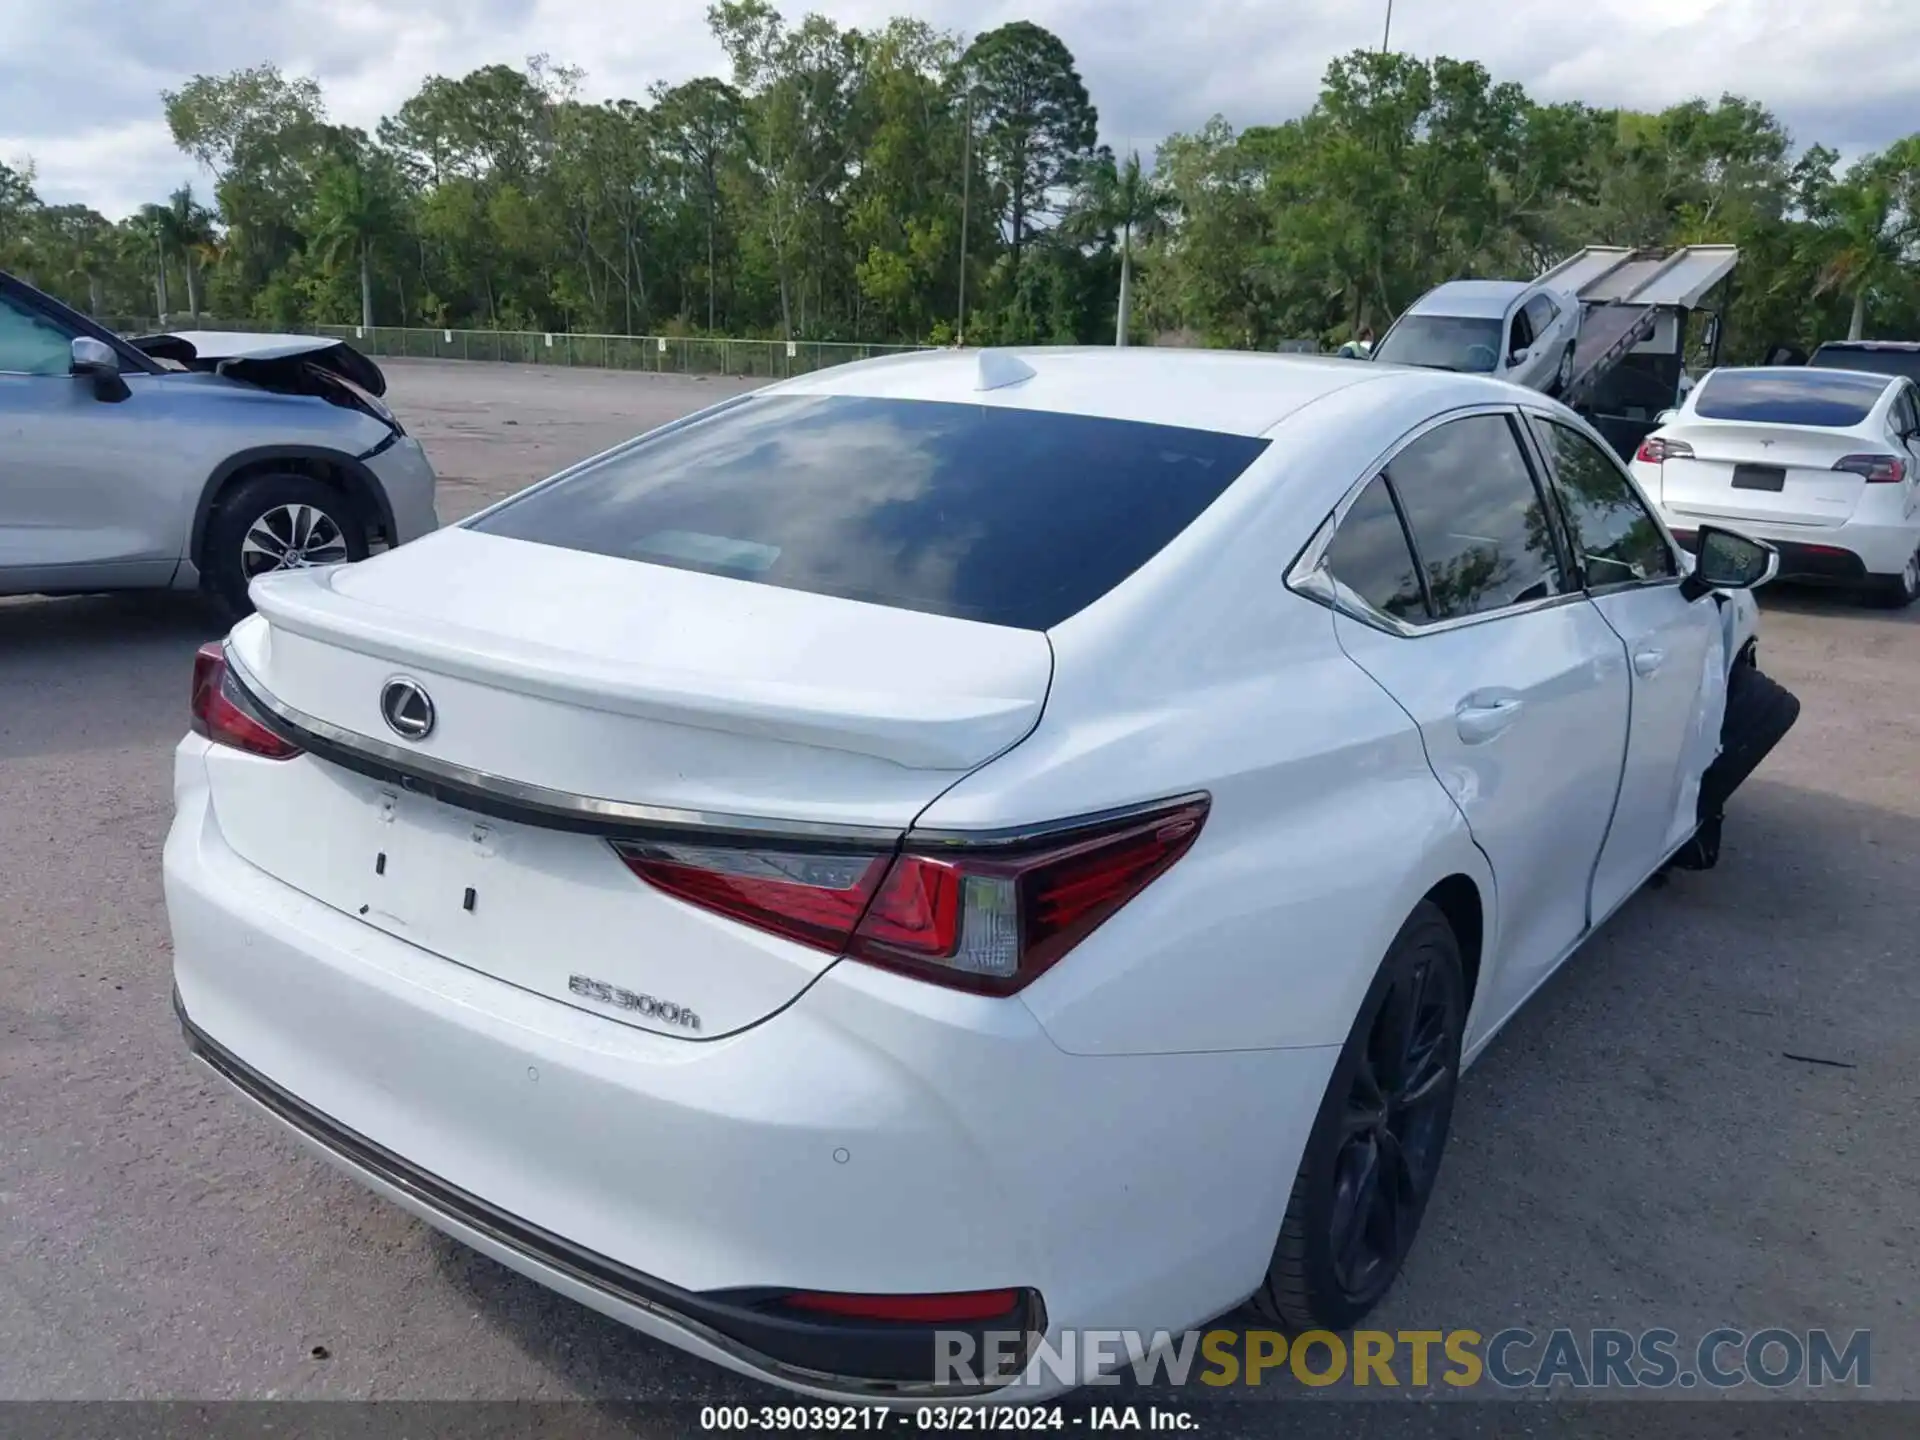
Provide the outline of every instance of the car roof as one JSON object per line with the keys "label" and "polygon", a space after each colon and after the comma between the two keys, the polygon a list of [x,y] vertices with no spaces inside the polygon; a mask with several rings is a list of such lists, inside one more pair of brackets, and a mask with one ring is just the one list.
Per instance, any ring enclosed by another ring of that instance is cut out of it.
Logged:
{"label": "car roof", "polygon": [[768,387],[762,394],[861,396],[990,405],[1135,421],[1249,436],[1262,436],[1289,415],[1329,395],[1360,385],[1396,384],[1437,373],[1334,357],[1147,347],[1113,348],[1034,347],[1002,350],[945,350],[913,353],[832,367]]}
{"label": "car roof", "polygon": [[1444,283],[1430,291],[1409,307],[1408,313],[1472,317],[1502,317],[1516,300],[1534,287],[1529,281],[1459,280]]}

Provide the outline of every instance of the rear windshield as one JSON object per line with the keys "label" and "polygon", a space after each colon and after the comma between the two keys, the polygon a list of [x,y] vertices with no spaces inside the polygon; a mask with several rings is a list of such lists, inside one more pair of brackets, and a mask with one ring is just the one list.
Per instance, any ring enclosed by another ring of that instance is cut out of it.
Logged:
{"label": "rear windshield", "polygon": [[1134,422],[976,405],[852,397],[773,396],[753,399],[610,455],[573,476],[533,490],[474,523],[475,529],[516,539],[1032,631],[1049,629],[1106,594],[1186,528],[1265,449],[1266,440]]}
{"label": "rear windshield", "polygon": [[1372,355],[1375,361],[1478,373],[1492,373],[1498,365],[1502,323],[1499,319],[1415,315],[1406,317],[1395,325]]}
{"label": "rear windshield", "polygon": [[1817,349],[1808,364],[1812,366],[1905,377],[1920,381],[1920,349],[1879,349],[1824,345]]}
{"label": "rear windshield", "polygon": [[1889,386],[1886,379],[1844,372],[1801,368],[1745,371],[1724,371],[1711,375],[1699,388],[1693,411],[1699,418],[1848,429],[1863,422]]}

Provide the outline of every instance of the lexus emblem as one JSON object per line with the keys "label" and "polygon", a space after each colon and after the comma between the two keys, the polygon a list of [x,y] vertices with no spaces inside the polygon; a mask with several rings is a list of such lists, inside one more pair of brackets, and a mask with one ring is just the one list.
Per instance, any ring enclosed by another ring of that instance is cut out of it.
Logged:
{"label": "lexus emblem", "polygon": [[383,718],[388,727],[405,740],[420,741],[432,733],[436,720],[435,708],[428,694],[416,681],[403,677],[390,680],[383,688],[380,698],[380,707]]}

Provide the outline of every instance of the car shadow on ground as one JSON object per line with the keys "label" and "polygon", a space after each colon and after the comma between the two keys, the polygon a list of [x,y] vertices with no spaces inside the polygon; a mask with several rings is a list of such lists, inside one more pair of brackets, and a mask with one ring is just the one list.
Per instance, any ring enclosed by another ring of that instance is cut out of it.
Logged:
{"label": "car shadow on ground", "polygon": [[1775,581],[1755,593],[1763,614],[1778,612],[1815,617],[1828,617],[1882,624],[1920,624],[1920,603],[1901,610],[1874,604],[1850,590],[1831,586],[1803,585],[1785,581]]}
{"label": "car shadow on ground", "polygon": [[193,653],[200,643],[220,637],[229,626],[212,605],[200,596],[162,591],[77,597],[0,599],[0,760],[75,753],[169,738],[185,732]]}

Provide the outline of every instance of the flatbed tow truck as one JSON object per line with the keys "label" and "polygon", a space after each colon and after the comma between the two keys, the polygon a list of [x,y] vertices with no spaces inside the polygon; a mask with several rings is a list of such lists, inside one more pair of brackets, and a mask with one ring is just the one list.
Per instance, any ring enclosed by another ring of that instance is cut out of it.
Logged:
{"label": "flatbed tow truck", "polygon": [[1658,414],[1678,404],[1693,317],[1700,314],[1705,328],[1698,336],[1710,367],[1719,363],[1726,307],[1740,253],[1731,245],[1697,245],[1668,248],[1588,247],[1543,273],[1537,281],[1578,298],[1583,310],[1571,381],[1561,399],[1591,422],[1623,458],[1630,459],[1645,436],[1658,426]]}

